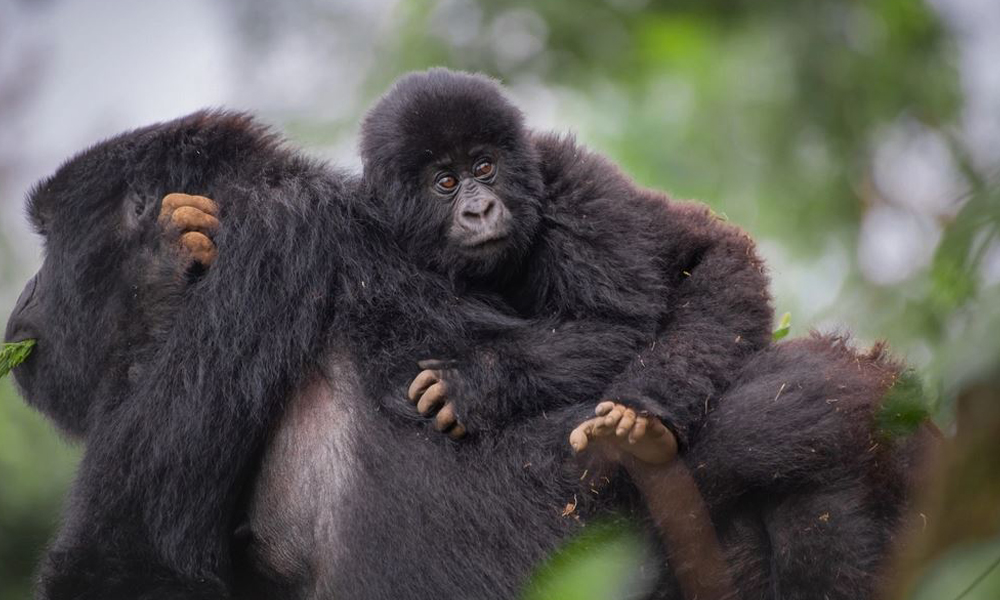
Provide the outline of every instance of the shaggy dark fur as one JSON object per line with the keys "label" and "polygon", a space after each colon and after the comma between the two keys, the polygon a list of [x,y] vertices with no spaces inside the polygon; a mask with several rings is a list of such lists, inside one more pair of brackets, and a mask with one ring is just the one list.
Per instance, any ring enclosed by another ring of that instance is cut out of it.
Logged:
{"label": "shaggy dark fur", "polygon": [[[750,552],[768,575],[737,568],[743,592],[766,587],[777,597],[863,598],[871,594],[903,501],[905,471],[871,440],[870,417],[881,391],[893,382],[898,370],[876,352],[857,357],[838,340],[818,338],[759,353],[769,342],[771,317],[766,275],[749,236],[712,215],[704,206],[675,202],[658,193],[640,189],[611,164],[565,137],[529,134],[521,116],[495,83],[485,78],[438,69],[402,78],[366,117],[361,144],[365,182],[405,251],[424,267],[450,277],[458,293],[494,295],[528,322],[505,337],[472,331],[445,377],[459,419],[473,432],[515,429],[520,420],[565,406],[584,406],[609,397],[658,416],[675,432],[684,451],[695,439],[701,442],[687,454],[714,514],[729,518],[758,510],[764,537],[748,545],[726,545],[730,553]],[[455,225],[464,189],[446,198],[432,184],[443,171],[468,186],[491,188],[510,211],[514,233],[489,255],[465,252]],[[485,156],[497,167],[493,177],[477,181],[472,175],[478,156]],[[843,564],[828,580],[813,573],[821,564]],[[698,430],[716,402],[721,407],[702,436]],[[755,492],[767,493],[748,506],[740,500]],[[742,373],[742,382],[720,402],[720,397]],[[856,371],[848,376],[839,366],[853,363]]]}
{"label": "shaggy dark fur", "polygon": [[[607,388],[653,407],[688,441],[685,457],[698,476],[744,597],[793,597],[817,576],[811,560],[824,563],[838,548],[846,568],[828,587],[831,597],[862,597],[898,518],[907,447],[870,450],[868,423],[895,368],[877,357],[858,356],[828,338],[785,344],[755,354],[746,369],[719,374],[697,361],[698,343],[668,337],[701,314],[697,305],[640,307],[635,298],[698,298],[699,269],[713,266],[711,233],[732,232],[701,209],[683,208],[635,189],[598,158],[554,138],[520,138],[541,166],[529,190],[553,192],[538,198],[538,231],[521,252],[525,261],[553,260],[551,272],[513,269],[503,281],[506,288],[526,291],[501,298],[465,268],[437,276],[424,269],[443,265],[399,232],[409,210],[415,229],[441,216],[415,208],[403,189],[361,190],[349,179],[285,150],[272,135],[238,115],[203,113],[112,139],[74,158],[32,194],[31,214],[46,238],[47,260],[8,325],[8,338],[39,337],[39,348],[15,373],[25,396],[66,429],[84,436],[88,447],[58,535],[41,567],[40,598],[217,598],[226,595],[236,553],[241,596],[325,598],[516,598],[531,570],[585,523],[612,510],[642,520],[645,511],[628,482],[616,473],[594,495],[583,464],[571,455],[566,438]],[[402,393],[423,353],[442,358],[470,344],[478,342],[461,360],[461,392],[478,388],[510,399],[476,409],[474,395],[460,394],[463,418],[476,425],[475,435],[457,444],[416,424]],[[220,259],[204,275],[177,273],[176,259],[161,242],[155,220],[159,197],[176,189],[210,196],[221,205]],[[650,215],[587,226],[586,210],[553,219],[544,202],[566,196],[560,185],[580,186],[581,202],[591,184],[623,195],[593,196],[596,208],[631,199]],[[685,332],[730,355],[716,369],[749,358],[733,332],[732,347],[720,344],[742,320],[723,321]],[[814,526],[813,509],[829,510],[828,533],[868,532],[870,546],[799,539]],[[672,381],[671,356],[656,359],[662,340],[627,367],[647,337],[659,332],[675,345],[693,380]],[[658,212],[671,216],[662,240],[628,250],[607,237],[651,231]],[[684,239],[703,249],[677,264],[692,275],[643,271],[686,251]],[[648,568],[659,598],[680,598],[669,569]],[[720,252],[720,261],[757,266],[742,235],[723,236],[743,252]],[[640,369],[651,362],[673,388],[648,379]],[[673,397],[708,390],[712,401]],[[613,259],[608,274],[598,267],[605,252]],[[722,315],[734,296],[722,286]],[[248,522],[231,541],[245,505]]]}
{"label": "shaggy dark fur", "polygon": [[[519,317],[533,321],[499,338],[494,329],[469,334],[470,343],[451,350],[459,365],[447,378],[460,418],[472,431],[505,427],[511,418],[610,397],[659,417],[676,433],[683,448],[703,415],[706,401],[719,398],[749,356],[769,343],[772,316],[763,265],[750,238],[700,205],[671,201],[663,194],[638,188],[611,163],[563,136],[529,134],[519,113],[494,82],[482,77],[438,69],[403,77],[365,118],[361,143],[365,182],[405,251],[423,266],[451,278],[458,294],[494,294]],[[466,250],[453,230],[460,193],[450,200],[433,191],[434,174],[443,169],[462,177],[463,165],[476,156],[489,156],[498,169],[492,181],[463,183],[492,189],[511,214],[510,234],[491,250]]]}
{"label": "shaggy dark fur", "polygon": [[[24,297],[8,325],[8,339],[39,338],[37,349],[14,375],[26,398],[68,432],[85,437],[86,449],[60,532],[41,567],[39,598],[220,597],[229,567],[229,541],[235,503],[267,432],[283,402],[324,349],[323,335],[334,299],[327,291],[343,256],[331,234],[348,221],[344,178],[280,148],[277,139],[242,115],[200,113],[187,118],[121,135],[80,154],[35,188],[29,200],[29,216],[45,239],[46,256],[29,297]],[[208,276],[190,286],[155,221],[163,194],[178,189],[208,192],[222,202],[229,227],[217,240],[226,253]]]}

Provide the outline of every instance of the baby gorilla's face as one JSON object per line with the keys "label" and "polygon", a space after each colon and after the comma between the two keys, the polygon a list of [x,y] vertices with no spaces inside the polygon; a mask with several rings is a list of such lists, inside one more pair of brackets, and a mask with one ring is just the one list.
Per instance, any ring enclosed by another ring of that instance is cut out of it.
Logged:
{"label": "baby gorilla's face", "polygon": [[439,160],[427,165],[424,175],[429,202],[442,203],[447,207],[446,241],[453,252],[471,264],[479,264],[478,272],[490,272],[503,260],[510,245],[514,226],[513,216],[508,204],[511,200],[503,194],[505,177],[499,151],[482,145],[467,151],[460,149]]}
{"label": "baby gorilla's face", "polygon": [[520,111],[508,100],[497,83],[483,76],[436,69],[403,77],[369,112],[362,127],[361,150],[366,179],[390,211],[382,217],[392,222],[398,239],[417,261],[458,279],[470,279],[493,286],[515,273],[527,255],[537,233],[543,192],[541,165]]}

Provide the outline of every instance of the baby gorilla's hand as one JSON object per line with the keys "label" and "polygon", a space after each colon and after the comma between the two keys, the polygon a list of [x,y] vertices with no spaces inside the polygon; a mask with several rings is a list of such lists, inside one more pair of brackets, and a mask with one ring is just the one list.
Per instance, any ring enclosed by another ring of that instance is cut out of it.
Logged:
{"label": "baby gorilla's hand", "polygon": [[467,432],[465,427],[457,420],[454,404],[448,397],[448,387],[446,379],[450,373],[454,375],[454,370],[448,362],[436,360],[427,360],[418,362],[418,366],[423,369],[412,382],[408,391],[408,399],[416,404],[417,411],[424,416],[434,415],[435,428],[456,440],[465,436]]}
{"label": "baby gorilla's hand", "polygon": [[592,442],[611,459],[620,461],[623,455],[629,455],[640,461],[650,464],[665,464],[676,458],[677,446],[675,436],[658,418],[639,414],[622,404],[606,401],[599,403],[595,410],[596,417],[588,420],[576,427],[570,434],[569,441],[576,453],[583,452]]}
{"label": "baby gorilla's hand", "polygon": [[163,198],[158,222],[169,232],[179,234],[177,239],[181,248],[191,261],[205,267],[209,267],[217,257],[217,249],[210,236],[216,233],[219,226],[217,205],[210,198],[179,193],[171,193]]}

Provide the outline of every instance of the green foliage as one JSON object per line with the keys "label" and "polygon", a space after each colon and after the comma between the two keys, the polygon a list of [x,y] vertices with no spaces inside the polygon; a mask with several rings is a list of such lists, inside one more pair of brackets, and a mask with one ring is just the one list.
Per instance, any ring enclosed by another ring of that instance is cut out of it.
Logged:
{"label": "green foliage", "polygon": [[58,521],[59,510],[79,455],[77,450],[69,447],[61,440],[51,424],[18,397],[8,379],[0,379],[0,599],[17,599],[30,598],[30,582],[38,560]]}
{"label": "green foliage", "polygon": [[0,379],[5,376],[15,367],[27,359],[36,344],[36,340],[31,339],[19,342],[11,343],[4,343],[0,349]]}
{"label": "green foliage", "polygon": [[936,561],[925,576],[912,600],[995,600],[1000,597],[1000,536],[990,541],[966,545],[947,553]]}
{"label": "green foliage", "polygon": [[791,327],[791,312],[787,312],[782,315],[777,328],[772,332],[772,341],[778,341],[784,338],[789,334]]}
{"label": "green foliage", "polygon": [[648,550],[641,537],[634,527],[623,521],[615,520],[609,522],[588,525],[578,536],[558,551],[535,572],[523,596],[523,600],[612,600],[619,598],[641,597],[637,588],[641,587],[639,571]]}

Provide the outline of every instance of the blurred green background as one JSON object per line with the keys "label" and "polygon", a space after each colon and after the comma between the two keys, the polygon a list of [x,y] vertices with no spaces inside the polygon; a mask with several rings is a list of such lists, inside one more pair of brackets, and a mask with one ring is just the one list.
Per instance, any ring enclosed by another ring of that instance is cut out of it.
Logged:
{"label": "blurred green background", "polygon": [[[478,0],[239,2],[42,2],[0,0],[0,312],[7,313],[21,285],[39,263],[39,246],[20,214],[26,188],[72,152],[115,132],[215,104],[254,110],[316,154],[356,167],[355,135],[362,110],[401,72],[436,65],[486,72],[505,81],[535,127],[574,131],[582,141],[608,154],[639,182],[679,197],[701,199],[755,236],[770,265],[778,312],[791,311],[793,337],[814,328],[852,330],[862,345],[883,337],[916,368],[933,396],[933,416],[948,435],[955,435],[956,399],[971,389],[995,390],[1000,354],[1000,4],[992,0],[676,0],[568,0],[509,2]],[[21,402],[7,380],[0,381],[0,600],[27,597],[33,565],[53,528],[78,452]],[[955,597],[999,554],[997,509],[989,507],[978,546],[957,545],[915,598]],[[1000,598],[1000,573],[994,571],[964,598]],[[986,429],[1000,439],[995,418],[971,425]],[[986,467],[981,477],[1000,479],[997,467]]]}

